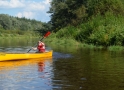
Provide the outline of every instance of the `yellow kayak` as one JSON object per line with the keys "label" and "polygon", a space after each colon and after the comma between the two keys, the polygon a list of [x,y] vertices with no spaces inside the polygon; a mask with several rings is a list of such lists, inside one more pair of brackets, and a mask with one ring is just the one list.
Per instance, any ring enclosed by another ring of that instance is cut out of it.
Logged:
{"label": "yellow kayak", "polygon": [[13,60],[18,60],[31,59],[39,58],[52,57],[52,50],[47,52],[41,53],[0,53],[0,61]]}

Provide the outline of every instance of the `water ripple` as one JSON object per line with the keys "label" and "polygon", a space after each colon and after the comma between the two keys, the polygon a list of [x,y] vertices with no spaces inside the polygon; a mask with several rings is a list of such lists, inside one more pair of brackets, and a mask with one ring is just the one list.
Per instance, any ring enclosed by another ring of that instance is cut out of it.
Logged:
{"label": "water ripple", "polygon": [[61,53],[57,52],[54,52],[53,54],[54,58],[53,56],[54,59],[63,58],[69,58],[74,57],[70,54]]}

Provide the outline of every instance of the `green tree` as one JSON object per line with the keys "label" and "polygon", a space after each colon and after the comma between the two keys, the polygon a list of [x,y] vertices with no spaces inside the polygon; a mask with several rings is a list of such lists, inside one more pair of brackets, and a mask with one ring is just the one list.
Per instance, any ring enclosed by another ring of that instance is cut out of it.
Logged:
{"label": "green tree", "polygon": [[115,15],[122,14],[120,15],[124,15],[124,3],[123,5],[124,1],[122,4],[122,0],[52,0],[51,5],[51,7],[48,13],[51,13],[51,19],[50,23],[53,25],[53,29],[58,30],[61,28],[65,27],[66,26],[71,25],[76,26],[83,22],[87,21],[93,16],[97,16],[99,14],[104,16],[107,12],[111,12]]}
{"label": "green tree", "polygon": [[12,30],[15,30],[16,33],[16,30],[18,34],[18,30],[20,34],[20,32],[23,33],[21,32],[25,33],[22,31],[31,31],[31,32],[38,29],[38,30],[42,30],[38,32],[41,32],[44,28],[45,31],[49,29],[48,28],[50,29],[49,24],[48,22],[48,26],[46,22],[45,25],[43,22],[35,20],[36,19],[30,20],[32,19],[26,19],[25,17],[21,18],[10,16],[6,14],[0,14],[0,31],[1,29],[4,33],[5,31],[3,30],[11,30],[11,32],[14,32]]}
{"label": "green tree", "polygon": [[117,15],[119,14],[124,15],[124,5],[121,0],[87,0],[87,5],[86,5],[88,9],[87,11],[89,12],[87,12],[89,16],[94,16],[98,14],[105,15],[106,12],[111,12],[116,15]]}
{"label": "green tree", "polygon": [[84,1],[80,0],[53,0],[51,4],[51,7],[48,13],[51,13],[51,21],[50,21],[53,26],[53,29],[57,30],[68,25],[77,25],[81,22],[83,21],[83,17],[87,16],[86,15],[86,9],[84,5],[82,4],[85,3]]}
{"label": "green tree", "polygon": [[11,20],[8,15],[0,14],[0,24],[5,30],[9,29],[10,30],[12,26],[12,24]]}

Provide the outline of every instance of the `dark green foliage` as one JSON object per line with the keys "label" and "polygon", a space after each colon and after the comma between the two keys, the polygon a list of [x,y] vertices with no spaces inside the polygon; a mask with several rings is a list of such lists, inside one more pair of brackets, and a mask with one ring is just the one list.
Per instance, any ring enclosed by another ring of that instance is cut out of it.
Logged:
{"label": "dark green foliage", "polygon": [[70,37],[77,40],[78,41],[85,43],[96,45],[110,46],[113,45],[124,45],[124,1],[122,0],[53,0],[51,4],[50,13],[52,13],[51,18],[51,23],[53,26],[53,28],[56,32],[56,37],[59,38],[65,37],[68,38]]}
{"label": "dark green foliage", "polygon": [[51,13],[51,21],[50,21],[53,26],[54,31],[55,30],[58,30],[69,25],[77,26],[78,25],[90,19],[95,16],[100,15],[104,16],[107,12],[110,12],[114,14],[115,15],[119,15],[117,14],[124,15],[124,5],[121,0],[52,0],[51,5],[51,7],[48,13]]}
{"label": "dark green foliage", "polygon": [[11,21],[9,16],[8,15],[0,14],[0,24],[1,28],[6,29],[11,29],[12,25],[12,21]]}
{"label": "dark green foliage", "polygon": [[51,16],[51,24],[53,25],[53,29],[58,30],[63,27],[67,26],[68,25],[74,25],[74,26],[78,25],[78,23],[82,22],[84,16],[85,18],[86,14],[86,9],[83,3],[85,3],[84,0],[53,0],[51,4],[51,9],[50,7],[49,13],[53,14]]}
{"label": "dark green foliage", "polygon": [[80,42],[89,44],[98,45],[108,46],[115,45],[124,45],[124,21],[123,23],[124,19],[124,16],[118,15],[118,18],[117,16],[112,14],[113,13],[106,13],[105,16],[97,15],[97,17],[91,18],[93,19],[88,21],[88,22],[83,23],[79,25],[77,26],[79,27],[69,26],[67,27],[62,29],[59,31],[58,31],[56,36],[59,38],[66,37],[67,39],[67,37],[69,38],[70,37]]}
{"label": "dark green foliage", "polygon": [[99,14],[101,15],[105,15],[106,12],[111,12],[115,15],[122,14],[120,15],[124,15],[124,6],[121,0],[87,0],[87,5],[86,5],[88,9],[87,10],[88,16],[95,16]]}
{"label": "dark green foliage", "polygon": [[[1,32],[5,33],[3,30],[8,30],[6,31],[10,30],[13,34],[13,30],[16,30],[14,32],[15,34],[17,30],[17,34],[22,35],[25,33],[24,31],[28,32],[27,31],[33,32],[32,31],[40,30],[38,32],[38,33],[44,31],[46,31],[51,28],[51,24],[47,23],[44,23],[40,21],[33,20],[27,19],[23,17],[24,18],[21,18],[10,16],[6,14],[0,14],[0,33],[3,33]],[[6,32],[6,35],[8,33],[10,32]]]}
{"label": "dark green foliage", "polygon": [[40,35],[44,35],[47,31],[53,31],[51,30],[52,26],[50,23],[43,23],[42,25],[44,26],[42,28],[38,28],[34,31],[39,32]]}
{"label": "dark green foliage", "polygon": [[71,38],[69,37],[74,38],[77,34],[78,33],[74,31],[78,28],[76,28],[72,26],[69,26],[63,29],[58,31],[56,35],[57,38],[61,38],[65,37],[66,38]]}

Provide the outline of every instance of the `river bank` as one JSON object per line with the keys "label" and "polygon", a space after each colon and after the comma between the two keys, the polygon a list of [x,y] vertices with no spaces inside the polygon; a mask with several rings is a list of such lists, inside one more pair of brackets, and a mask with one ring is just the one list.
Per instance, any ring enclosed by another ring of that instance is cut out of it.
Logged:
{"label": "river bank", "polygon": [[[95,45],[91,44],[82,43],[75,40],[71,38],[58,38],[54,37],[51,35],[52,36],[48,36],[48,37],[42,40],[48,45],[55,45],[60,47],[67,46],[65,47],[73,46],[71,47],[85,48],[89,49],[100,50],[105,49],[109,51],[124,51],[124,47],[122,46],[117,46],[115,45],[106,47],[102,46]],[[0,37],[0,40],[3,44],[3,42],[7,42],[14,41],[15,43],[19,41],[24,41],[22,40],[26,41],[25,40],[29,43],[35,43],[39,40],[40,40],[42,36],[30,35],[14,35],[16,36],[12,35],[14,36],[8,35],[6,36],[4,36]]]}
{"label": "river bank", "polygon": [[124,51],[124,47],[122,46],[117,46],[115,45],[106,47],[102,46],[95,45],[91,44],[82,43],[70,38],[59,38],[53,37],[55,38],[51,37],[49,37],[44,40],[45,42],[45,43],[53,45],[56,45],[62,47],[64,46],[69,47],[71,46],[80,48],[84,48],[97,50],[101,50],[105,49],[109,51]]}

